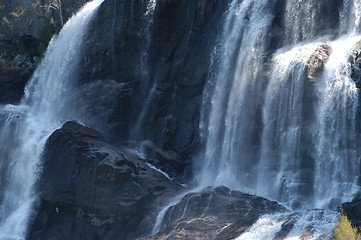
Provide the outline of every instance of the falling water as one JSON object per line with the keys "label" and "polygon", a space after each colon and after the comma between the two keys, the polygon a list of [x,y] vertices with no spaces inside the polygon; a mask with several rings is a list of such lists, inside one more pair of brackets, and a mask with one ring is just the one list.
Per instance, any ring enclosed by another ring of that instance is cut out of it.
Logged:
{"label": "falling water", "polygon": [[147,4],[146,11],[144,14],[142,18],[142,28],[140,32],[141,35],[143,39],[142,42],[141,46],[140,61],[140,65],[139,65],[142,77],[148,77],[149,72],[148,71],[148,67],[149,67],[147,63],[148,59],[148,54],[151,42],[152,27],[154,19],[154,13],[156,9],[157,4],[157,0],[149,0]]}
{"label": "falling water", "polygon": [[304,1],[296,0],[287,0],[285,10],[285,18],[286,23],[284,31],[286,35],[284,41],[290,44],[295,44],[302,40],[307,39],[316,35],[319,29],[317,29],[315,19],[317,15],[317,1],[311,0],[302,0]]}
{"label": "falling water", "polygon": [[235,240],[261,240],[281,239],[294,240],[303,239],[314,240],[329,239],[332,235],[332,231],[330,231],[336,223],[338,218],[338,214],[329,210],[310,210],[303,213],[282,213],[270,215],[264,215],[257,220],[248,230],[237,238]]}
{"label": "falling water", "polygon": [[268,197],[284,202],[291,201],[298,198],[301,195],[305,195],[305,191],[301,191],[302,187],[306,187],[302,180],[304,174],[308,174],[307,179],[312,176],[309,171],[305,173],[302,166],[306,161],[310,161],[305,153],[307,150],[307,140],[303,136],[307,130],[306,126],[304,113],[307,108],[313,107],[305,101],[305,93],[311,89],[306,89],[307,85],[306,75],[306,63],[312,54],[319,48],[321,43],[316,42],[302,46],[298,46],[288,51],[275,54],[273,61],[274,65],[270,74],[265,96],[265,102],[263,108],[263,117],[264,129],[262,135],[261,152],[257,183],[257,194],[264,194]]}
{"label": "falling water", "polygon": [[1,205],[0,210],[0,239],[24,239],[29,219],[32,214],[32,205],[36,197],[33,187],[40,169],[39,162],[46,139],[54,130],[67,120],[71,119],[72,109],[67,100],[76,78],[76,67],[79,60],[80,52],[87,26],[96,10],[104,0],[95,0],[85,5],[80,12],[70,19],[58,35],[52,39],[41,63],[26,88],[24,97],[19,106],[9,105],[1,106],[0,113],[2,126],[0,130],[1,150],[0,164],[2,171],[0,179],[2,188],[0,194]]}
{"label": "falling water", "polygon": [[328,207],[333,208],[342,202],[350,200],[357,189],[358,163],[355,127],[355,122],[358,98],[358,91],[351,77],[351,69],[348,59],[351,50],[360,39],[356,36],[360,23],[359,13],[361,4],[358,0],[344,2],[340,11],[340,24],[336,30],[340,36],[337,41],[331,35],[319,36],[319,2],[311,0],[303,1],[301,10],[297,7],[302,1],[290,0],[285,3],[284,22],[285,34],[279,40],[287,45],[272,53],[267,52],[267,45],[273,17],[274,1],[232,1],[225,18],[224,28],[214,54],[214,65],[210,72],[210,83],[205,93],[205,97],[202,127],[205,140],[205,151],[200,167],[199,186],[222,185],[277,200],[292,208]]}
{"label": "falling water", "polygon": [[[239,4],[238,1],[232,1],[225,20],[220,49],[216,57],[223,60],[215,68],[217,73],[214,78],[215,84],[208,120],[204,125],[208,126],[208,131],[206,143],[206,151],[201,172],[200,186],[213,185],[224,185],[236,188],[241,185],[251,187],[254,182],[254,165],[251,160],[256,158],[257,152],[253,146],[258,134],[257,123],[259,116],[258,108],[262,101],[261,93],[262,81],[258,81],[263,61],[263,57],[267,34],[272,18],[273,1],[255,1],[247,0]],[[244,164],[237,164],[242,160]]]}
{"label": "falling water", "polygon": [[340,13],[340,27],[339,32],[342,34],[354,34],[358,33],[360,29],[361,17],[361,1],[359,0],[344,0],[344,1],[341,12]]}
{"label": "falling water", "polygon": [[351,78],[351,67],[348,59],[350,51],[361,38],[361,37],[343,38],[332,43],[334,50],[330,56],[325,66],[325,70],[321,79],[316,85],[318,100],[314,133],[316,153],[315,176],[314,186],[315,192],[314,198],[316,207],[325,207],[326,204],[332,201],[339,205],[343,201],[349,201],[356,192],[358,188],[357,183],[359,171],[358,167],[359,163],[357,149],[355,127],[356,115],[359,97],[355,82]]}

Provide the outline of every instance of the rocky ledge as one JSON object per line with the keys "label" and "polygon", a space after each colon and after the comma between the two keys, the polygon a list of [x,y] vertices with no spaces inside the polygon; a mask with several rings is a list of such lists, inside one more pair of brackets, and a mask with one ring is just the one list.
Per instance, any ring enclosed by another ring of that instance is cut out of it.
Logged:
{"label": "rocky ledge", "polygon": [[178,192],[182,191],[183,187],[167,178],[159,172],[152,169],[132,151],[125,149],[119,150],[107,143],[100,133],[92,129],[82,126],[75,122],[68,122],[60,129],[54,132],[48,139],[44,153],[43,171],[38,184],[38,190],[40,194],[38,213],[31,227],[29,239],[69,239],[104,239],[134,239],[145,233],[149,233],[153,226],[153,220],[158,210],[158,206],[166,204],[165,200],[175,196]]}
{"label": "rocky ledge", "polygon": [[164,215],[163,220],[159,226],[161,231],[153,237],[145,238],[141,240],[170,239],[174,240],[193,239],[233,239],[244,232],[256,222],[261,215],[279,212],[284,212],[287,210],[276,202],[252,195],[242,193],[238,191],[232,191],[225,187],[222,186],[214,188],[210,187],[197,191],[189,193],[182,197],[178,203],[168,208]]}
{"label": "rocky ledge", "polygon": [[[100,239],[104,240],[111,239],[207,239],[214,236],[218,239],[227,239],[238,235],[250,227],[261,215],[274,212],[285,211],[283,207],[272,201],[236,191],[232,191],[225,187],[207,188],[186,193],[186,189],[162,171],[150,164],[155,160],[158,154],[151,154],[151,159],[140,157],[137,152],[121,147],[115,147],[108,143],[98,131],[83,126],[75,122],[68,122],[50,136],[46,144],[43,157],[43,168],[37,186],[40,195],[37,206],[37,212],[30,227],[28,239],[79,240]],[[159,227],[160,231],[157,235],[149,237],[156,226],[156,220],[159,212],[166,206],[177,199],[176,203],[165,212],[165,216]],[[164,157],[161,153],[159,161],[164,161]]]}

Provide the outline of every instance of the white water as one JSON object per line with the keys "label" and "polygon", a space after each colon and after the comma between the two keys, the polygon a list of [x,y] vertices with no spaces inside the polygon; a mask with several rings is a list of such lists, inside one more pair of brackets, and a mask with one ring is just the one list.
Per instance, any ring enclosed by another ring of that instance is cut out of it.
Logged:
{"label": "white water", "polygon": [[52,39],[41,63],[26,88],[24,97],[18,106],[9,105],[1,106],[0,111],[2,126],[0,133],[1,145],[6,145],[1,150],[0,166],[5,176],[1,176],[2,181],[3,197],[0,210],[0,239],[24,239],[26,234],[29,219],[32,215],[32,205],[36,197],[34,185],[40,170],[40,161],[45,142],[49,135],[57,128],[67,120],[73,120],[71,116],[72,108],[66,98],[70,95],[74,84],[83,38],[87,30],[87,26],[96,10],[104,0],[94,0],[84,6],[82,10],[70,19],[58,35]]}
{"label": "white water", "polygon": [[349,52],[356,43],[361,40],[360,36],[342,38],[332,43],[333,51],[325,66],[325,69],[321,81],[316,84],[318,100],[316,111],[316,119],[314,133],[316,151],[315,180],[314,184],[315,194],[314,199],[316,207],[327,207],[327,203],[333,199],[337,199],[339,204],[344,201],[350,201],[358,189],[357,183],[359,172],[359,163],[356,140],[355,126],[356,116],[358,105],[358,90],[354,81],[350,78],[351,74],[351,67],[347,60],[349,56]]}
{"label": "white water", "polygon": [[[205,148],[201,162],[196,166],[198,185],[202,187],[220,185],[276,200],[293,209],[328,208],[334,209],[343,202],[351,200],[358,189],[357,180],[360,170],[359,155],[355,125],[358,97],[358,91],[351,77],[351,70],[348,61],[350,51],[359,40],[361,1],[357,0],[344,1],[340,13],[340,26],[330,35],[320,35],[319,18],[320,11],[318,1],[310,0],[303,1],[290,0],[285,3],[284,24],[285,31],[278,41],[286,45],[273,54],[265,53],[271,16],[273,1],[232,1],[224,21],[222,33],[213,54],[212,65],[209,75],[210,81],[205,88],[201,127]],[[270,219],[261,219],[245,239],[265,239],[275,233],[282,224],[279,217],[275,216]],[[308,61],[315,53],[315,51],[330,46],[326,51],[328,55],[323,61],[313,79],[308,79]],[[334,222],[326,219],[336,219],[334,212],[318,225],[314,224],[314,231],[321,235],[304,236],[306,239],[317,239],[332,229]],[[312,217],[305,211],[287,239],[299,239],[304,228]],[[260,229],[266,224],[264,234]]]}
{"label": "white water", "polygon": [[209,115],[204,113],[209,118],[204,124],[207,128],[206,151],[200,171],[200,177],[199,181],[201,186],[218,185],[224,185],[238,189],[240,185],[250,188],[254,186],[253,165],[239,164],[240,159],[254,159],[257,154],[252,147],[253,136],[258,134],[255,125],[257,114],[256,110],[263,101],[259,90],[263,83],[256,80],[262,64],[262,56],[267,33],[271,20],[272,1],[254,1],[248,0],[238,4],[238,1],[232,1],[226,17],[220,43],[222,44],[215,57],[221,60],[212,71],[217,72],[211,80],[215,85],[210,103],[204,103],[210,111]]}
{"label": "white water", "polygon": [[257,220],[248,230],[234,240],[271,240],[276,237],[280,237],[282,236],[277,236],[288,222],[295,221],[292,225],[291,229],[282,237],[282,239],[291,240],[305,239],[312,240],[318,240],[329,239],[332,235],[332,229],[338,219],[338,214],[339,213],[327,210],[311,210],[301,213],[284,213],[264,215]]}
{"label": "white water", "polygon": [[154,13],[156,9],[157,4],[157,0],[149,0],[146,7],[146,11],[143,16],[142,21],[142,28],[140,32],[143,41],[141,45],[140,62],[140,67],[141,75],[143,78],[147,78],[149,73],[148,70],[148,63],[147,65],[148,58],[148,54],[151,42],[152,27],[153,25],[154,17]]}
{"label": "white water", "polygon": [[[304,46],[297,46],[285,52],[276,53],[273,59],[273,67],[271,71],[265,95],[265,102],[263,108],[263,121],[264,127],[262,135],[260,163],[259,162],[257,185],[257,193],[286,203],[298,197],[301,180],[300,172],[304,149],[302,149],[306,143],[301,140],[302,131],[306,131],[304,124],[303,106],[306,102],[305,96],[305,64],[309,58],[321,44],[320,42],[308,44]],[[313,106],[306,106],[305,107],[310,108]]]}
{"label": "white water", "polygon": [[152,169],[160,173],[168,179],[172,181],[174,180],[165,172],[160,169],[149,163],[146,163],[147,166]]}
{"label": "white water", "polygon": [[344,0],[343,7],[340,13],[340,27],[339,32],[342,34],[350,34],[352,35],[357,33],[360,31],[361,19],[361,0]]}
{"label": "white water", "polygon": [[[351,70],[348,62],[349,50],[361,39],[356,35],[360,22],[358,14],[361,2],[354,0],[345,2],[340,12],[341,20],[339,32],[349,34],[334,40],[327,35],[300,43],[300,40],[315,37],[318,30],[318,24],[315,12],[319,11],[317,1],[309,0],[303,2],[301,12],[296,5],[302,3],[297,0],[286,1],[284,17],[286,29],[290,30],[284,36],[283,40],[291,45],[278,50],[265,62],[265,46],[267,42],[270,21],[273,11],[273,1],[232,1],[224,21],[222,33],[214,54],[213,67],[210,71],[210,82],[206,88],[202,117],[203,121],[200,125],[205,143],[205,152],[199,166],[197,179],[200,187],[220,185],[265,197],[282,202],[288,207],[305,209],[317,207],[333,208],[344,201],[349,201],[358,189],[357,180],[359,173],[355,127],[358,93],[355,83],[350,79]],[[325,45],[329,46],[330,55],[325,58],[314,79],[307,79],[307,63],[314,53]]]}

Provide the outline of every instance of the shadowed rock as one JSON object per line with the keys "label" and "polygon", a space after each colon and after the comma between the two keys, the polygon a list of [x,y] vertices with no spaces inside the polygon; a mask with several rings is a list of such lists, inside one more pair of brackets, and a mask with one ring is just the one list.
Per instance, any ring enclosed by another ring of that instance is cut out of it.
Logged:
{"label": "shadowed rock", "polygon": [[242,193],[238,191],[233,191],[223,186],[214,188],[206,188],[198,192],[194,192],[186,194],[179,203],[167,210],[161,225],[161,232],[153,237],[145,238],[141,240],[170,239],[174,240],[193,239],[234,239],[249,228],[261,215],[286,210],[276,202],[268,200],[264,198]]}
{"label": "shadowed rock", "polygon": [[31,73],[25,69],[17,66],[3,65],[5,66],[0,66],[0,104],[15,104],[19,102],[24,94],[24,90],[25,86],[31,75]]}
{"label": "shadowed rock", "polygon": [[351,65],[351,77],[354,82],[355,82],[357,87],[360,88],[361,86],[361,41],[358,41],[352,49],[351,48],[349,59],[348,59]]}
{"label": "shadowed rock", "polygon": [[151,230],[154,218],[159,205],[164,205],[163,201],[175,195],[182,187],[166,178],[160,173],[148,167],[144,161],[140,159],[136,153],[125,149],[119,150],[107,143],[99,132],[73,122],[68,122],[60,129],[54,132],[47,141],[44,153],[43,170],[37,188],[41,192],[39,202],[39,211],[31,228],[30,239],[78,239],[133,239]]}

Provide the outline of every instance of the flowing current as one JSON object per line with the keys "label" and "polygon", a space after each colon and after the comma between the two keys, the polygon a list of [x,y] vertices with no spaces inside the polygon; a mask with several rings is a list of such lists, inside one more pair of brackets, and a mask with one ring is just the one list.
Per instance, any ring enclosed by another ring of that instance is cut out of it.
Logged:
{"label": "flowing current", "polygon": [[[333,227],[337,221],[338,213],[333,210],[343,202],[351,200],[359,188],[357,181],[360,174],[356,128],[355,124],[359,98],[359,92],[351,75],[352,71],[349,59],[359,44],[361,37],[357,35],[360,23],[359,12],[361,0],[339,2],[339,24],[331,25],[321,17],[326,6],[314,0],[260,1],[245,0],[241,1],[233,0],[229,5],[229,9],[224,15],[223,26],[213,53],[208,85],[205,87],[201,127],[205,149],[204,154],[196,168],[198,187],[225,185],[230,188],[266,197],[277,201],[298,212],[263,216],[246,232],[236,239],[322,239],[330,236]],[[175,203],[171,203],[160,212],[153,234],[160,230],[163,214]],[[285,9],[280,22],[275,25],[275,13],[280,8]],[[321,32],[327,27],[332,29],[333,34]],[[323,208],[326,210],[306,210],[314,208]],[[289,230],[282,229],[286,224]]]}
{"label": "flowing current", "polygon": [[40,169],[39,164],[45,141],[52,132],[67,120],[72,120],[72,110],[71,105],[67,100],[73,88],[76,77],[76,68],[79,58],[84,36],[87,30],[87,26],[103,0],[95,0],[85,5],[83,9],[70,19],[58,35],[52,39],[41,63],[26,88],[24,97],[19,105],[8,105],[0,106],[0,119],[1,123],[0,136],[0,166],[1,172],[0,181],[2,189],[0,193],[0,239],[24,239],[29,219],[33,215],[32,206],[36,196],[33,187]]}
{"label": "flowing current", "polygon": [[201,126],[205,143],[205,153],[200,164],[198,181],[200,186],[221,185],[274,199],[293,209],[324,208],[334,208],[343,202],[351,200],[358,189],[359,164],[357,138],[355,121],[359,98],[359,92],[354,81],[351,77],[352,70],[349,58],[355,51],[361,39],[357,34],[360,26],[359,12],[361,2],[357,0],[340,2],[340,24],[333,35],[321,34],[327,23],[322,24],[320,3],[311,0],[303,1],[301,9],[297,7],[301,2],[294,0],[284,1],[284,9],[282,27],[285,31],[278,37],[276,50],[268,50],[272,45],[272,34],[276,34],[279,29],[272,24],[274,11],[279,7],[279,1],[232,1],[224,20],[224,27],[213,55],[213,63],[210,76],[211,80],[204,96],[203,120]]}

